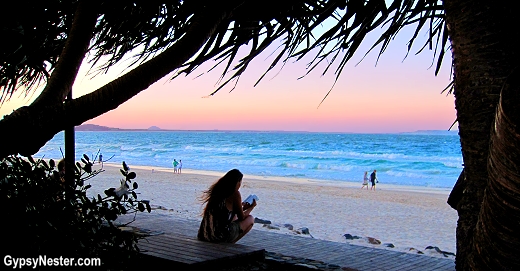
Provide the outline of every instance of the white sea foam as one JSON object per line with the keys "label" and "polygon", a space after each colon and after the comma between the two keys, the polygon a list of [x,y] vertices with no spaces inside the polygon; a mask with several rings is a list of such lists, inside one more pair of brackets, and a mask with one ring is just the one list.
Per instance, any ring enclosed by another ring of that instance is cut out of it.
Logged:
{"label": "white sea foam", "polygon": [[[238,168],[249,174],[259,174],[275,176],[299,176],[310,179],[323,179],[341,181],[359,181],[364,171],[378,170],[378,178],[392,184],[412,184],[422,186],[427,185],[443,187],[451,187],[455,182],[462,168],[462,159],[460,151],[460,142],[456,136],[447,136],[371,134],[280,133],[274,132],[147,132],[119,132],[115,133],[97,132],[76,132],[76,151],[78,159],[83,153],[95,154],[99,149],[104,157],[113,157],[111,162],[125,161],[129,164],[170,167],[174,158],[183,160],[183,168],[223,171],[233,168]],[[63,144],[63,135],[59,134],[45,145],[36,156],[61,158],[60,148]]]}

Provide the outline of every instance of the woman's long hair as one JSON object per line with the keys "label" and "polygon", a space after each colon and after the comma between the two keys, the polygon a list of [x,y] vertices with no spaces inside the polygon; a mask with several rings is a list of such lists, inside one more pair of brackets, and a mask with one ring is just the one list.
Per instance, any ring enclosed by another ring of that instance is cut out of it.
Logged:
{"label": "woman's long hair", "polygon": [[206,210],[210,211],[214,208],[225,199],[229,197],[234,193],[237,183],[241,181],[244,175],[237,169],[233,169],[229,171],[212,185],[211,185],[209,189],[203,192],[201,199],[202,202],[207,204],[204,210],[204,213]]}

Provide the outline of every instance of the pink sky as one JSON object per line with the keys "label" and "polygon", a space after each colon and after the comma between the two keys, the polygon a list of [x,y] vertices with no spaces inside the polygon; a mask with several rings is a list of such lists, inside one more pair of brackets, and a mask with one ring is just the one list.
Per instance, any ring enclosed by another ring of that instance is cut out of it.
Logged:
{"label": "pink sky", "polygon": [[[375,66],[377,50],[355,67],[365,50],[361,49],[346,67],[331,93],[318,109],[319,104],[335,81],[333,72],[321,77],[322,69],[319,68],[301,80],[297,80],[305,71],[305,62],[288,63],[276,77],[277,70],[266,76],[256,88],[252,86],[273,59],[259,57],[240,80],[235,90],[230,93],[231,85],[210,98],[202,98],[214,90],[220,69],[195,79],[198,74],[208,70],[203,68],[191,75],[170,81],[163,79],[116,109],[87,122],[99,125],[122,128],[147,128],[154,125],[164,129],[193,130],[277,130],[292,131],[380,133],[425,130],[447,130],[455,120],[454,96],[440,93],[450,82],[450,55],[445,59],[441,73],[436,77],[434,73],[434,67],[430,68],[433,56],[428,52],[416,56],[412,52],[403,63],[406,52],[406,41],[396,40]],[[74,97],[93,90],[117,75],[113,73],[90,80],[86,78],[78,79],[73,89]],[[5,115],[20,105],[29,103],[30,99],[14,99],[0,107],[0,115]]]}

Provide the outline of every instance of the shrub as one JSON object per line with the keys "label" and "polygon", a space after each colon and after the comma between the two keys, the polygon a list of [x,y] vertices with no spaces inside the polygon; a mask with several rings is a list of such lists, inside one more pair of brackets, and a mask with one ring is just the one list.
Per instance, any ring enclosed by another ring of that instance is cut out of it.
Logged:
{"label": "shrub", "polygon": [[127,260],[138,252],[138,236],[121,230],[113,223],[119,215],[142,211],[151,211],[149,202],[137,200],[135,189],[139,187],[134,180],[136,176],[135,172],[130,172],[128,167],[123,161],[121,187],[106,189],[104,194],[89,198],[86,194],[91,185],[85,185],[85,181],[94,177],[103,170],[93,170],[91,160],[85,155],[75,166],[73,183],[65,184],[54,160],[35,160],[31,157],[24,158],[16,156],[10,156],[0,161],[0,205],[3,211],[3,216],[1,229],[4,237],[1,243],[2,258],[6,255],[28,258],[43,255],[50,257],[100,257],[104,269],[120,269]]}

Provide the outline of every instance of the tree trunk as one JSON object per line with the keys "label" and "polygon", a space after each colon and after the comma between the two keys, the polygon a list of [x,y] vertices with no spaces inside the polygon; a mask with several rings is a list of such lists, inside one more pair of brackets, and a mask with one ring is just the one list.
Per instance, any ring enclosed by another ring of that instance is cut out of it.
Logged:
{"label": "tree trunk", "polygon": [[38,104],[59,103],[63,102],[71,90],[81,65],[88,50],[89,44],[92,38],[95,25],[96,25],[97,15],[91,1],[83,0],[78,3],[74,16],[73,23],[71,29],[59,58],[58,63],[41,94],[35,100],[32,104]]}
{"label": "tree trunk", "polygon": [[501,252],[490,250],[494,240],[485,240],[481,239],[482,229],[476,230],[477,225],[490,225],[492,218],[488,216],[479,216],[482,207],[488,205],[492,208],[498,202],[486,200],[483,204],[485,192],[490,182],[493,184],[495,176],[490,179],[488,172],[488,159],[490,152],[490,141],[492,127],[501,89],[506,79],[518,62],[518,50],[511,41],[511,37],[518,37],[518,28],[510,30],[513,25],[512,14],[515,4],[508,2],[500,2],[465,0],[445,0],[444,2],[451,43],[454,69],[455,99],[464,166],[463,176],[459,180],[454,191],[450,196],[450,205],[455,206],[459,216],[457,228],[457,253],[456,264],[457,270],[484,270],[488,268],[481,260],[483,247],[491,255]]}
{"label": "tree trunk", "polygon": [[520,235],[518,231],[520,219],[520,110],[520,69],[517,68],[514,73],[510,75],[502,91],[491,139],[490,157],[488,165],[489,177],[489,184],[485,192],[481,211],[476,229],[475,237],[476,259],[480,269],[497,270],[520,270]]}

